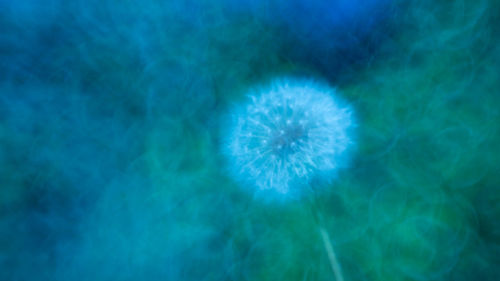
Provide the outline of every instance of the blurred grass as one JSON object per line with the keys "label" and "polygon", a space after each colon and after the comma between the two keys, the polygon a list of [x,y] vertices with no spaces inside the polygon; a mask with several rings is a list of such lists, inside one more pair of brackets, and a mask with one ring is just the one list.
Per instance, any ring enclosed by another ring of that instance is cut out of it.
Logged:
{"label": "blurred grass", "polygon": [[[339,178],[321,193],[315,207],[320,211],[347,280],[498,280],[500,276],[500,201],[498,157],[500,150],[499,86],[498,73],[500,50],[498,45],[500,4],[495,1],[400,1],[390,17],[367,43],[366,54],[345,58],[354,64],[341,63],[345,51],[315,46],[323,41],[294,36],[284,23],[274,24],[248,13],[233,13],[220,3],[206,1],[123,3],[112,1],[62,4],[59,14],[50,9],[18,9],[9,16],[4,11],[0,24],[12,31],[2,36],[0,120],[0,175],[3,183],[0,192],[0,269],[4,280],[332,280],[332,274],[309,200],[275,204],[260,202],[226,175],[221,152],[224,115],[234,105],[242,101],[247,87],[278,75],[316,75],[331,82],[354,107],[358,124],[357,149],[350,168],[340,172]],[[318,60],[311,49],[330,56]],[[34,14],[47,21],[29,20]],[[55,16],[60,22],[49,21]],[[296,54],[303,48],[305,55]]]}

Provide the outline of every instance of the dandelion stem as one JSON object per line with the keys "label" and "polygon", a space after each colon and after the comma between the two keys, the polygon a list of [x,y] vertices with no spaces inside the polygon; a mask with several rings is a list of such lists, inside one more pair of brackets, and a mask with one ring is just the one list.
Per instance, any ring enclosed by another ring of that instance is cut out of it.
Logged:
{"label": "dandelion stem", "polygon": [[330,261],[330,265],[335,276],[336,281],[344,281],[341,268],[336,257],[332,244],[327,231],[326,231],[324,227],[320,226],[319,228],[323,243],[325,249],[328,255],[329,261]]}
{"label": "dandelion stem", "polygon": [[335,277],[335,281],[344,281],[344,280],[340,264],[335,253],[330,237],[324,225],[324,219],[319,209],[319,202],[314,188],[311,187],[313,197],[310,198],[311,208],[312,214],[319,228],[319,230],[322,240],[324,248],[327,253],[328,258],[330,263],[330,266]]}

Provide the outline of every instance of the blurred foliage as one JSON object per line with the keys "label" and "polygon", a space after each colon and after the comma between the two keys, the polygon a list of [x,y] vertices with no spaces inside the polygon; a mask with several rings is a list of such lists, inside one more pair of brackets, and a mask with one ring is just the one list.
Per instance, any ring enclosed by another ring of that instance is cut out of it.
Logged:
{"label": "blurred foliage", "polygon": [[[492,0],[426,1],[371,1],[365,6],[338,0],[338,10],[325,7],[322,1],[296,1],[286,9],[282,1],[240,1],[151,1],[14,1],[0,0],[0,263],[0,280],[333,280],[333,276],[318,230],[318,217],[328,231],[347,280],[500,280],[500,124],[498,67],[500,62],[500,2]],[[261,202],[229,177],[221,153],[226,112],[242,100],[247,87],[282,74],[308,76],[329,81],[353,105],[357,120],[357,146],[350,168],[340,171],[338,178],[315,199],[280,203]],[[341,13],[352,13],[342,21],[327,20]]]}

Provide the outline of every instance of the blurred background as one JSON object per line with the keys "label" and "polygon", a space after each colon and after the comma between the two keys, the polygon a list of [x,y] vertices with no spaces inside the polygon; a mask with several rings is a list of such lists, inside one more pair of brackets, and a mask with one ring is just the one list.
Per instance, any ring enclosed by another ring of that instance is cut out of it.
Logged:
{"label": "blurred background", "polygon": [[361,0],[173,0],[169,1],[57,0],[0,0],[0,280],[333,280],[333,274],[309,205],[304,199],[276,204],[259,200],[228,175],[223,155],[224,119],[233,106],[245,101],[246,89],[274,77],[290,75],[325,80],[353,107],[358,125],[355,147],[350,167],[339,172],[337,179],[321,192],[317,204],[347,281],[436,280],[500,280],[500,79],[500,2],[493,0],[421,1]]}

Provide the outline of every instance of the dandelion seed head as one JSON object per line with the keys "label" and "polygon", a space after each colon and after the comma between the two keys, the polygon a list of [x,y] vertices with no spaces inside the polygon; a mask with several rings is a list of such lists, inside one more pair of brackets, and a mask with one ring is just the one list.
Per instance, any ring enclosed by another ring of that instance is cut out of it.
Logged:
{"label": "dandelion seed head", "polygon": [[334,178],[336,170],[343,165],[345,152],[352,143],[349,132],[353,124],[351,109],[343,103],[338,100],[336,90],[323,84],[307,80],[285,79],[273,80],[268,86],[253,90],[249,94],[249,101],[245,106],[236,108],[232,113],[233,123],[228,130],[229,137],[226,152],[233,175],[238,179],[246,182],[260,190],[271,190],[282,194],[299,193],[313,180],[317,179],[329,181]]}

